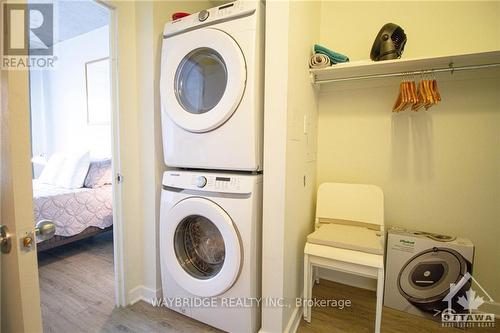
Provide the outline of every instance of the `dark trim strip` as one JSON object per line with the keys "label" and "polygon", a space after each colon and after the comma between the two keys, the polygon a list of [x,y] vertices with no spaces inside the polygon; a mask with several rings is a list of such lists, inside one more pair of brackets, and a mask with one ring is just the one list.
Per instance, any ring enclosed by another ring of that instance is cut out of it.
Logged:
{"label": "dark trim strip", "polygon": [[251,193],[229,193],[209,191],[200,190],[184,189],[169,186],[165,185],[162,185],[162,189],[167,191],[186,194],[197,196],[210,197],[228,198],[243,199],[247,199],[251,197]]}

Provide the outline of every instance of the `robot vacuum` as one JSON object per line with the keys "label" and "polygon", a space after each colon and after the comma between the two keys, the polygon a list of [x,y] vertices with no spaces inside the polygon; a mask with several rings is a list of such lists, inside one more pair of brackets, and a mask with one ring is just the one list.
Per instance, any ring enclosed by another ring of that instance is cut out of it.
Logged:
{"label": "robot vacuum", "polygon": [[[398,287],[400,294],[412,304],[423,311],[432,312],[445,309],[448,305],[441,300],[450,292],[450,284],[457,284],[467,272],[471,273],[471,264],[458,252],[450,248],[434,247],[415,255],[406,262],[399,273],[397,280]],[[470,282],[467,282],[456,295],[458,296],[464,294],[470,287]],[[459,307],[453,306],[454,310]]]}

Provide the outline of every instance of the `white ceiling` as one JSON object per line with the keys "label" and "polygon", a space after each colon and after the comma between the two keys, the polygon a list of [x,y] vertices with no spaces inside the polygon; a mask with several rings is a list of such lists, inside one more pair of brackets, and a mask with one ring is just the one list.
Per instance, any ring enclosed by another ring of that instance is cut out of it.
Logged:
{"label": "white ceiling", "polygon": [[63,41],[96,29],[109,24],[109,10],[103,6],[93,1],[89,0],[87,1],[55,1],[55,7],[54,11],[56,22],[55,28],[58,28],[58,41]]}
{"label": "white ceiling", "polygon": [[[109,10],[103,6],[91,0],[82,1],[82,0],[55,0],[51,2],[54,4],[54,43],[70,39],[109,24]],[[40,44],[32,35],[30,41],[32,45]],[[29,18],[34,20],[41,19],[35,16]]]}

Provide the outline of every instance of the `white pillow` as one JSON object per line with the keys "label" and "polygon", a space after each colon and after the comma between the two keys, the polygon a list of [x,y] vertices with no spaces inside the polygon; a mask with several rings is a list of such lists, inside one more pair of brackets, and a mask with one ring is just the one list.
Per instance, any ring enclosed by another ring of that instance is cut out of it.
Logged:
{"label": "white pillow", "polygon": [[64,162],[57,178],[56,185],[62,187],[70,189],[74,189],[83,187],[84,181],[89,169],[90,162],[90,158],[89,151],[81,154],[75,154],[66,156]]}
{"label": "white pillow", "polygon": [[49,160],[43,169],[38,179],[40,183],[56,185],[56,180],[59,174],[63,164],[65,160],[65,156],[59,153],[54,153],[56,154],[52,154]]}

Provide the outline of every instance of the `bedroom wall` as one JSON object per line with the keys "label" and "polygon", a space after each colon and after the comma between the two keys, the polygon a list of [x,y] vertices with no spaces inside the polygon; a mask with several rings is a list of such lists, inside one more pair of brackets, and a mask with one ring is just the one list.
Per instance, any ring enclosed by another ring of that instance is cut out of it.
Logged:
{"label": "bedroom wall", "polygon": [[[500,268],[496,256],[500,251],[499,237],[500,205],[500,174],[497,169],[500,164],[500,98],[498,94],[500,83],[500,72],[487,70],[467,73],[444,74],[437,77],[443,101],[428,112],[392,114],[391,109],[398,91],[399,79],[387,79],[322,86],[319,98],[318,159],[318,185],[328,181],[376,184],[383,189],[385,196],[385,214],[387,224],[467,237],[476,245],[474,275],[495,300],[500,300]],[[500,2],[390,2],[325,2],[321,10],[321,44],[347,54],[354,60],[367,59],[374,37],[383,24],[392,21],[401,25],[409,37],[403,58],[432,56],[483,51],[500,49]],[[499,302],[495,311],[500,314]],[[481,31],[481,38],[477,38],[477,31]]]}
{"label": "bedroom wall", "polygon": [[55,152],[70,152],[89,149],[93,158],[107,157],[111,156],[111,131],[110,124],[104,125],[87,125],[87,112],[85,66],[86,62],[109,56],[109,30],[108,25],[100,28],[56,44],[54,48],[54,53],[58,58],[56,70],[31,71],[30,90],[31,88],[33,155],[37,155],[43,153],[48,156]]}

